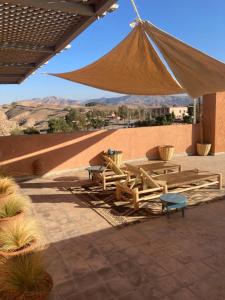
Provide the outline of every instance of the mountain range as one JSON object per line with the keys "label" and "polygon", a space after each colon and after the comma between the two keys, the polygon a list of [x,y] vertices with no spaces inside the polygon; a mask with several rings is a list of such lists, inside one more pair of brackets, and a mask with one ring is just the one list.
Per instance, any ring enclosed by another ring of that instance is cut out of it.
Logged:
{"label": "mountain range", "polygon": [[114,97],[106,98],[106,97],[95,99],[91,99],[84,101],[63,98],[54,96],[42,98],[35,98],[13,102],[10,104],[1,105],[0,110],[0,135],[8,135],[12,130],[18,126],[22,126],[23,128],[34,127],[39,130],[48,129],[48,120],[52,118],[59,118],[64,117],[68,112],[68,107],[79,108],[83,107],[89,103],[93,103],[99,104],[99,110],[115,109],[112,107],[122,105],[126,105],[133,108],[152,106],[187,106],[192,102],[191,98],[186,95],[158,96],[126,96]]}
{"label": "mountain range", "polygon": [[54,107],[60,106],[60,107],[83,105],[88,103],[93,102],[104,105],[130,105],[134,106],[138,105],[162,106],[162,105],[171,106],[186,106],[190,104],[192,100],[188,95],[182,94],[181,95],[159,96],[138,96],[130,95],[115,97],[107,97],[109,98],[104,97],[95,99],[90,99],[83,101],[68,99],[62,97],[58,97],[54,96],[42,98],[35,98],[24,100],[17,101],[17,104],[27,106],[31,106],[35,107],[42,106],[56,106]]}

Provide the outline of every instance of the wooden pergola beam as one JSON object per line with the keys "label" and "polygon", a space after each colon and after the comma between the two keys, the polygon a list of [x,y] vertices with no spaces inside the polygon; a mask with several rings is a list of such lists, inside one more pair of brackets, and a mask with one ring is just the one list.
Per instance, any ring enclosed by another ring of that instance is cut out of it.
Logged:
{"label": "wooden pergola beam", "polygon": [[6,0],[0,0],[0,3],[4,3],[6,2],[13,5],[20,5],[23,7],[28,7],[39,8],[47,10],[61,11],[61,12],[78,14],[84,16],[93,16],[95,13],[93,7],[91,6],[92,5],[73,2],[69,2],[66,0],[10,0],[4,1]]}
{"label": "wooden pergola beam", "polygon": [[4,42],[0,44],[0,50],[9,49],[15,50],[19,50],[33,52],[53,53],[54,53],[54,47],[36,46],[31,45],[22,43],[16,43]]}
{"label": "wooden pergola beam", "polygon": [[29,69],[31,68],[35,68],[36,64],[34,63],[0,63],[0,68],[25,68]]}
{"label": "wooden pergola beam", "polygon": [[0,72],[0,77],[5,77],[9,78],[14,77],[20,77],[24,75],[22,74],[1,74]]}

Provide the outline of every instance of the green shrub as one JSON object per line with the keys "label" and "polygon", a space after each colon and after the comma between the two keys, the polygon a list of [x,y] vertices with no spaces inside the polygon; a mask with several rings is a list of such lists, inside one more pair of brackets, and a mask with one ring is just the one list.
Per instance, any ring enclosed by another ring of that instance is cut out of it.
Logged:
{"label": "green shrub", "polygon": [[30,205],[30,200],[29,198],[19,194],[15,194],[15,195],[10,196],[10,198],[6,200],[2,201],[0,201],[0,219],[3,218],[12,217],[17,215],[18,213],[26,211]]}
{"label": "green shrub", "polygon": [[14,180],[12,178],[8,177],[3,177],[5,178],[0,178],[0,196],[8,195],[13,194],[15,194],[18,190],[18,186]]}
{"label": "green shrub", "polygon": [[32,244],[35,240],[39,239],[39,231],[37,226],[35,222],[31,220],[27,220],[21,221],[23,222],[19,221],[15,223],[10,223],[6,226],[3,227],[0,232],[0,251],[7,252],[14,252],[22,249]]}
{"label": "green shrub", "polygon": [[23,129],[24,134],[30,135],[35,134],[40,134],[39,130],[35,129],[37,128],[31,127],[26,128],[24,131]]}
{"label": "green shrub", "polygon": [[11,135],[23,135],[24,134],[23,130],[19,129],[20,128],[16,128],[11,131]]}
{"label": "green shrub", "polygon": [[30,292],[36,292],[38,293],[49,288],[48,283],[46,279],[46,274],[41,254],[39,253],[31,253],[29,254],[21,255],[13,257],[4,261],[0,267],[0,294],[7,296],[11,295],[12,299],[17,296],[21,299],[28,299],[26,295]]}
{"label": "green shrub", "polygon": [[48,121],[49,128],[48,131],[50,133],[57,133],[66,132],[70,132],[72,131],[72,127],[68,124],[67,123],[63,118],[58,118],[60,119],[52,119]]}

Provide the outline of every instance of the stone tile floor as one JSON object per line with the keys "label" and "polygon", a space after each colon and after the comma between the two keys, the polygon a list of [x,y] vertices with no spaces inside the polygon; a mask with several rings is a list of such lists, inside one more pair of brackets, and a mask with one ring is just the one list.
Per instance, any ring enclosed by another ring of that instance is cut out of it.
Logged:
{"label": "stone tile floor", "polygon": [[[182,218],[180,213],[173,214],[170,219],[163,217],[151,220],[147,222],[126,227],[119,230],[113,228],[93,210],[84,206],[82,202],[75,196],[63,191],[62,186],[73,186],[75,178],[85,178],[86,173],[82,172],[76,173],[71,173],[24,181],[21,185],[24,192],[32,197],[33,205],[33,212],[39,221],[48,244],[47,256],[48,270],[53,277],[55,286],[50,299],[59,300],[117,300],[137,300],[141,299],[184,300],[200,299],[221,300],[225,299],[225,201],[218,202],[186,210],[186,218]],[[225,174],[225,155],[204,158],[196,157],[177,157],[176,161],[180,163],[186,168],[198,168],[219,171]]]}

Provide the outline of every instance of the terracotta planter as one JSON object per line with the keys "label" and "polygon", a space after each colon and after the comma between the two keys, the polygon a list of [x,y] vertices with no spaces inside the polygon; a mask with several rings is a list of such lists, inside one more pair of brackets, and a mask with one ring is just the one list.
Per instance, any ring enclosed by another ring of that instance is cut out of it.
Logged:
{"label": "terracotta planter", "polygon": [[211,148],[211,144],[207,144],[207,143],[205,144],[197,143],[197,154],[201,156],[207,156],[209,153]]}
{"label": "terracotta planter", "polygon": [[34,161],[32,165],[33,170],[33,174],[36,176],[40,176],[44,174],[44,164],[42,160],[38,159]]}
{"label": "terracotta planter", "polygon": [[117,166],[118,167],[120,168],[122,164],[123,154],[123,153],[119,151],[115,153],[109,155],[108,153],[108,155],[115,163]]}
{"label": "terracotta planter", "polygon": [[9,258],[11,257],[20,255],[32,252],[37,248],[37,244],[38,244],[37,240],[34,240],[30,245],[25,248],[22,249],[17,251],[10,252],[0,251],[0,257]]}
{"label": "terracotta planter", "polygon": [[174,155],[175,150],[174,146],[168,145],[162,145],[164,146],[159,146],[158,148],[160,159],[164,161],[168,161],[172,159]]}
{"label": "terracotta planter", "polygon": [[0,219],[0,229],[1,229],[5,226],[10,225],[8,224],[12,224],[19,221],[22,221],[24,217],[24,212],[21,212],[16,215],[11,217],[1,218]]}
{"label": "terracotta planter", "polygon": [[51,291],[53,286],[53,282],[51,277],[46,271],[45,276],[44,283],[40,284],[42,286],[42,290],[38,291],[33,291],[21,293],[19,295],[15,293],[12,292],[14,291],[6,291],[2,292],[0,296],[4,299],[24,300],[43,300],[47,299]]}

